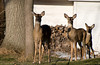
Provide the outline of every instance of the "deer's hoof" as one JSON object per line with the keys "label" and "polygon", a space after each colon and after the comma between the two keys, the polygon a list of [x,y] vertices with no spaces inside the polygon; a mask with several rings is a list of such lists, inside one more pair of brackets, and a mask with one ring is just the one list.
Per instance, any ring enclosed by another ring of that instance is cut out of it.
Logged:
{"label": "deer's hoof", "polygon": [[77,59],[74,60],[77,61]]}
{"label": "deer's hoof", "polygon": [[72,59],[69,60],[72,61]]}
{"label": "deer's hoof", "polygon": [[41,64],[40,60],[39,63],[40,64]]}
{"label": "deer's hoof", "polygon": [[34,64],[36,62],[31,62]]}
{"label": "deer's hoof", "polygon": [[48,60],[48,63],[52,62],[50,61],[52,60]]}

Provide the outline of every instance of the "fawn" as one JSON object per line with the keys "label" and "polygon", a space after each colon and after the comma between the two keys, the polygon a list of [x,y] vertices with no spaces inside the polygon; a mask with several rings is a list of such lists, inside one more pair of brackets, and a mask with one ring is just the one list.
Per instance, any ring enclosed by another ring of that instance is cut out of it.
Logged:
{"label": "fawn", "polygon": [[[77,14],[75,14],[71,17],[70,17],[66,14],[64,14],[64,17],[68,20],[68,24],[67,31],[66,35],[70,41],[71,45],[71,57],[70,61],[72,61],[73,57],[73,49],[74,47],[75,57],[75,62],[77,59],[77,41],[81,49],[81,57],[83,60],[83,54],[84,52],[82,52],[82,48],[83,50],[84,51],[86,49],[82,47],[85,47],[85,38],[86,32],[83,28],[75,29],[73,26],[73,20],[76,18]],[[81,42],[82,42],[84,46],[82,46]]]}
{"label": "fawn", "polygon": [[[34,11],[33,14],[35,17],[35,26],[33,31],[33,35],[35,46],[35,51],[34,60],[34,64],[36,62],[36,58],[37,50],[38,48],[37,48],[39,44],[39,64],[41,63],[43,52],[44,54],[44,45],[46,44],[48,48],[48,62],[50,62],[50,49],[51,35],[51,31],[50,26],[46,25],[42,25],[41,27],[41,20],[42,16],[46,15],[45,14],[45,11],[44,11],[40,14],[36,14]],[[41,52],[42,52],[42,53],[41,54]]]}
{"label": "fawn", "polygon": [[[92,30],[95,26],[95,24],[91,25],[93,26],[88,26],[85,22],[86,30],[86,45],[88,49],[89,58],[91,58],[90,55],[90,47],[91,49],[94,57],[95,59],[94,51],[92,45]],[[85,54],[86,54],[86,53],[85,52]]]}

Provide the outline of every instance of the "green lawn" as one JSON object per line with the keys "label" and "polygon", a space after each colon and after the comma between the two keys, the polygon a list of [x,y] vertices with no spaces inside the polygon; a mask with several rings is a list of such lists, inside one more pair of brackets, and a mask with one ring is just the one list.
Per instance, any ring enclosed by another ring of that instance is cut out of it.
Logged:
{"label": "green lawn", "polygon": [[0,65],[100,65],[100,58],[91,59],[80,61],[74,61],[70,62],[65,59],[58,58],[54,57],[51,58],[52,62],[50,63],[47,62],[47,56],[45,56],[43,61],[42,64],[38,64],[38,63],[33,64],[32,61],[22,62],[18,62],[17,57],[19,56],[13,55],[0,55]]}

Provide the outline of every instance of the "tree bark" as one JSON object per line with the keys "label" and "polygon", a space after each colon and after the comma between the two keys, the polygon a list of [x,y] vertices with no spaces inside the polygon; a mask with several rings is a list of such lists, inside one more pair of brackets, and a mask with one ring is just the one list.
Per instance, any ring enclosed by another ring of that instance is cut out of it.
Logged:
{"label": "tree bark", "polygon": [[24,10],[24,6],[25,2],[24,1],[26,0],[7,0],[6,4],[5,8],[6,6],[5,10],[6,8],[6,35],[3,42],[2,46],[10,49],[13,49],[19,52],[24,50],[25,48],[25,19]]}
{"label": "tree bark", "polygon": [[4,22],[4,5],[3,0],[0,0],[0,24],[3,20]]}
{"label": "tree bark", "polygon": [[33,59],[33,46],[34,48],[33,43],[33,17],[32,13],[33,5],[33,0],[25,0],[25,15],[26,29],[26,41],[25,45],[26,49],[25,48],[26,54],[26,58],[29,59]]}
{"label": "tree bark", "polygon": [[5,16],[4,13],[5,15],[4,6],[3,0],[0,0],[0,45],[1,45],[5,35],[4,36],[5,24]]}

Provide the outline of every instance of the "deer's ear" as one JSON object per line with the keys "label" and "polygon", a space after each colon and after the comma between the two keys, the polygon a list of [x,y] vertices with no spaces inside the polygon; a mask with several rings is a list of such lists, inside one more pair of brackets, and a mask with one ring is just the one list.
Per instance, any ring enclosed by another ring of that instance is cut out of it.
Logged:
{"label": "deer's ear", "polygon": [[87,23],[85,23],[85,26],[88,27]]}
{"label": "deer's ear", "polygon": [[35,12],[31,12],[33,15],[34,16],[37,14]]}
{"label": "deer's ear", "polygon": [[91,26],[92,30],[95,26],[95,24],[94,24]]}
{"label": "deer's ear", "polygon": [[77,16],[77,14],[74,14],[73,17],[74,20]]}
{"label": "deer's ear", "polygon": [[69,16],[68,15],[64,13],[64,17],[68,19]]}
{"label": "deer's ear", "polygon": [[44,16],[45,15],[45,11],[44,10],[41,14],[41,16]]}

